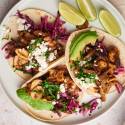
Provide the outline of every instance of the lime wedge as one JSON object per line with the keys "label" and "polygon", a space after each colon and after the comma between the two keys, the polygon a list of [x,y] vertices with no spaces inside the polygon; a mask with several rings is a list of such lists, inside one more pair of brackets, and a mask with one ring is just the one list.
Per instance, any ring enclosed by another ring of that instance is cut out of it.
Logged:
{"label": "lime wedge", "polygon": [[84,24],[86,20],[84,16],[75,8],[69,4],[64,2],[60,2],[59,5],[59,11],[62,17],[68,22],[74,25],[83,25]]}
{"label": "lime wedge", "polygon": [[115,18],[109,11],[105,10],[101,10],[99,14],[99,17],[100,21],[107,32],[108,32],[114,36],[118,37],[119,36],[121,35],[121,30],[120,26]]}
{"label": "lime wedge", "polygon": [[95,7],[91,1],[92,0],[76,0],[79,7],[81,11],[88,21],[92,21],[96,19],[97,17],[97,15]]}

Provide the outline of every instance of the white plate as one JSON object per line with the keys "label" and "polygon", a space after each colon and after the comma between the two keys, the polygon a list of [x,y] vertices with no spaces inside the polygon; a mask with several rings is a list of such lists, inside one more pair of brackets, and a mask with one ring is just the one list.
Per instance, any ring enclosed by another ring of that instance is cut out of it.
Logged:
{"label": "white plate", "polygon": [[[18,107],[24,112],[25,112],[24,107],[23,107],[21,102],[16,95],[16,91],[19,87],[24,81],[14,73],[8,64],[7,60],[5,60],[4,56],[2,51],[0,49],[0,81],[2,85],[2,86],[6,93],[17,107]],[[4,25],[10,16],[16,13],[17,10],[22,10],[28,8],[37,8],[42,9],[55,15],[57,14],[59,0],[23,0],[19,2],[12,8],[4,19],[1,25]],[[115,92],[113,93],[108,95],[106,103],[104,103],[102,108],[94,112],[91,117],[87,116],[86,117],[73,115],[60,121],[60,124],[76,124],[86,122],[97,117],[98,116],[103,113],[110,108],[111,110],[111,106],[117,101],[120,96]],[[124,26],[125,28],[125,22],[123,18],[117,10],[106,0],[92,0],[98,10],[101,8],[106,8],[115,16],[118,21],[120,25],[122,30],[122,34],[120,38],[120,39],[124,40],[125,38],[125,31]],[[98,20],[95,21],[90,24],[93,26],[95,26],[103,29],[100,24]],[[75,1],[76,0],[68,0],[66,1],[77,7]],[[67,23],[66,26],[69,28],[67,29],[73,30],[75,27]],[[57,124],[59,124],[58,122]]]}

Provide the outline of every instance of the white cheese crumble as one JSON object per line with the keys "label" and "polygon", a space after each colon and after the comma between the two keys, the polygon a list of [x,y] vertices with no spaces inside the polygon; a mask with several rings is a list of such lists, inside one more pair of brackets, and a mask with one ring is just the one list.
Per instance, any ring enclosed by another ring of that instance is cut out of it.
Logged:
{"label": "white cheese crumble", "polygon": [[[47,58],[45,54],[48,50],[49,51],[48,43],[43,41],[42,42],[41,44],[37,44],[37,46],[29,55],[30,66],[33,62],[33,60],[34,58],[37,62],[39,66],[39,71],[41,71],[46,68],[48,67],[48,62],[50,62],[54,60],[55,58],[56,60],[56,56],[55,52],[50,52],[48,57]],[[29,69],[30,68],[34,68],[31,66],[27,67],[29,66],[25,67],[28,68]],[[36,41],[34,40],[32,40],[31,43],[32,44]]]}
{"label": "white cheese crumble", "polygon": [[60,92],[64,93],[65,92],[65,88],[64,84],[61,84],[60,87]]}
{"label": "white cheese crumble", "polygon": [[[83,87],[87,89],[88,88],[92,87],[96,87],[96,84],[93,82],[88,78],[83,79],[81,78],[82,79],[75,78],[76,82],[78,83]],[[85,81],[84,82],[84,80],[85,80]]]}
{"label": "white cheese crumble", "polygon": [[57,103],[54,101],[52,101],[52,104],[55,105]]}
{"label": "white cheese crumble", "polygon": [[86,64],[87,61],[80,61],[79,65],[82,66],[85,64]]}
{"label": "white cheese crumble", "polygon": [[29,70],[34,67],[32,65],[28,65],[24,67],[27,69],[25,70]]}
{"label": "white cheese crumble", "polygon": [[60,99],[60,94],[57,94],[57,99]]}
{"label": "white cheese crumble", "polygon": [[49,58],[48,56],[48,61],[54,61],[52,60],[56,59],[56,57],[54,53],[50,53]]}
{"label": "white cheese crumble", "polygon": [[31,25],[30,24],[24,25],[26,21],[27,20],[19,18],[17,19],[17,23],[18,29],[16,30],[21,31],[28,30]]}

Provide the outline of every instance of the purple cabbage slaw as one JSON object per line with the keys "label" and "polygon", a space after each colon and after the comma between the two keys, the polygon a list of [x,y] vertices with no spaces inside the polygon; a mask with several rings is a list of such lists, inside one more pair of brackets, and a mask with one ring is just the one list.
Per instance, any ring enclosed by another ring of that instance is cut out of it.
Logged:
{"label": "purple cabbage slaw", "polygon": [[[91,114],[97,107],[98,105],[97,99],[99,98],[96,98],[87,103],[79,104],[79,101],[78,103],[77,98],[69,96],[67,93],[67,92],[63,93],[60,93],[60,98],[56,103],[54,106],[55,106],[55,109],[60,110],[63,108],[63,101],[66,105],[65,109],[68,113],[79,112],[81,114],[85,115],[89,113]],[[61,102],[58,101],[61,100]],[[79,111],[76,111],[77,110]]]}
{"label": "purple cabbage slaw", "polygon": [[44,32],[48,32],[51,36],[52,38],[56,40],[59,39],[65,41],[67,40],[70,34],[70,33],[62,26],[66,23],[60,19],[60,15],[58,12],[54,22],[49,22],[48,20],[48,16],[42,17],[41,16],[41,20],[40,24],[36,24],[33,22],[34,21],[30,19],[29,16],[23,14],[18,10],[16,14],[16,16],[18,16],[20,18],[25,20],[25,24],[23,25],[30,25],[29,29],[28,30],[32,31],[36,30],[40,30]]}
{"label": "purple cabbage slaw", "polygon": [[[58,12],[56,19],[55,17],[55,21],[50,23],[48,20],[48,16],[42,17],[41,16],[41,20],[40,24],[35,24],[34,21],[29,18],[29,16],[28,16],[24,14],[23,14],[18,10],[16,14],[16,16],[18,16],[20,18],[25,20],[24,26],[25,25],[29,27],[28,30],[30,32],[34,31],[35,30],[41,30],[43,32],[48,32],[49,34],[53,39],[58,41],[59,40],[64,41],[62,42],[66,42],[66,41],[68,38],[70,34],[70,33],[62,26],[66,23],[60,19],[60,15]],[[12,50],[16,50],[14,49],[7,49],[10,48],[15,48],[20,46],[20,45],[16,44],[18,42],[14,42],[16,41],[12,39],[13,40],[11,40],[6,44],[2,47],[2,50],[5,50],[6,54],[7,52],[6,59],[7,59],[11,57],[11,55],[14,55],[14,51],[10,51]],[[22,46],[21,44],[21,46],[21,48]]]}
{"label": "purple cabbage slaw", "polygon": [[[120,94],[123,92],[124,88],[122,84],[118,82],[115,84],[115,85],[117,92]],[[122,67],[118,67],[114,73],[115,76],[116,74],[116,76],[124,73],[125,71],[125,67],[121,66]]]}
{"label": "purple cabbage slaw", "polygon": [[[104,37],[103,36],[102,40],[98,41],[96,41],[95,47],[96,51],[98,47],[99,49],[100,53],[99,51],[100,56],[104,56],[107,55],[107,51],[104,46],[103,41],[104,41]],[[117,63],[118,67],[114,73],[114,75],[118,75],[124,73],[125,71],[125,67],[121,66],[119,66],[119,62],[117,62],[118,64]],[[116,89],[119,94],[122,93],[124,88],[121,83],[120,84],[119,82],[115,84]],[[100,52],[100,50],[101,50],[101,51]]]}
{"label": "purple cabbage slaw", "polygon": [[121,74],[125,72],[125,67],[121,66],[122,67],[118,67],[114,73],[116,75],[117,75]]}
{"label": "purple cabbage slaw", "polygon": [[122,84],[118,82],[119,83],[115,84],[116,89],[119,94],[121,94],[123,92],[124,88]]}
{"label": "purple cabbage slaw", "polygon": [[87,103],[83,103],[81,107],[80,105],[80,113],[84,114],[82,115],[90,114],[95,110],[97,109],[99,102],[98,104],[97,99],[98,99],[100,98],[96,98],[92,100]]}

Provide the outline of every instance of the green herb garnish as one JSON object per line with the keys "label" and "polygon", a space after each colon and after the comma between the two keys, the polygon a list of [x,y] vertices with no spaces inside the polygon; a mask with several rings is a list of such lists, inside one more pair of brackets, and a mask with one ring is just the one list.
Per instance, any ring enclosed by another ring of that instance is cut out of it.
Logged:
{"label": "green herb garnish", "polygon": [[63,106],[61,109],[62,113],[63,112],[67,111],[67,103],[69,102],[62,102],[62,106]]}
{"label": "green herb garnish", "polygon": [[77,75],[76,77],[80,79],[80,78],[84,78],[95,79],[96,75],[97,74],[88,74],[80,71]]}
{"label": "green herb garnish", "polygon": [[83,107],[89,109],[91,108],[91,105],[88,103],[84,104],[86,103],[83,103]]}
{"label": "green herb garnish", "polygon": [[43,40],[41,38],[37,38],[36,40],[35,38],[35,41],[29,45],[27,49],[28,49],[29,53],[33,53],[31,52],[34,51],[38,44],[41,44]]}
{"label": "green herb garnish", "polygon": [[47,81],[45,81],[41,83],[42,88],[43,86],[44,91],[44,95],[47,96],[48,96],[52,99],[57,99],[57,95],[59,91],[60,86],[49,82]]}
{"label": "green herb garnish", "polygon": [[50,55],[50,52],[48,50],[45,52],[45,56],[47,60]]}

